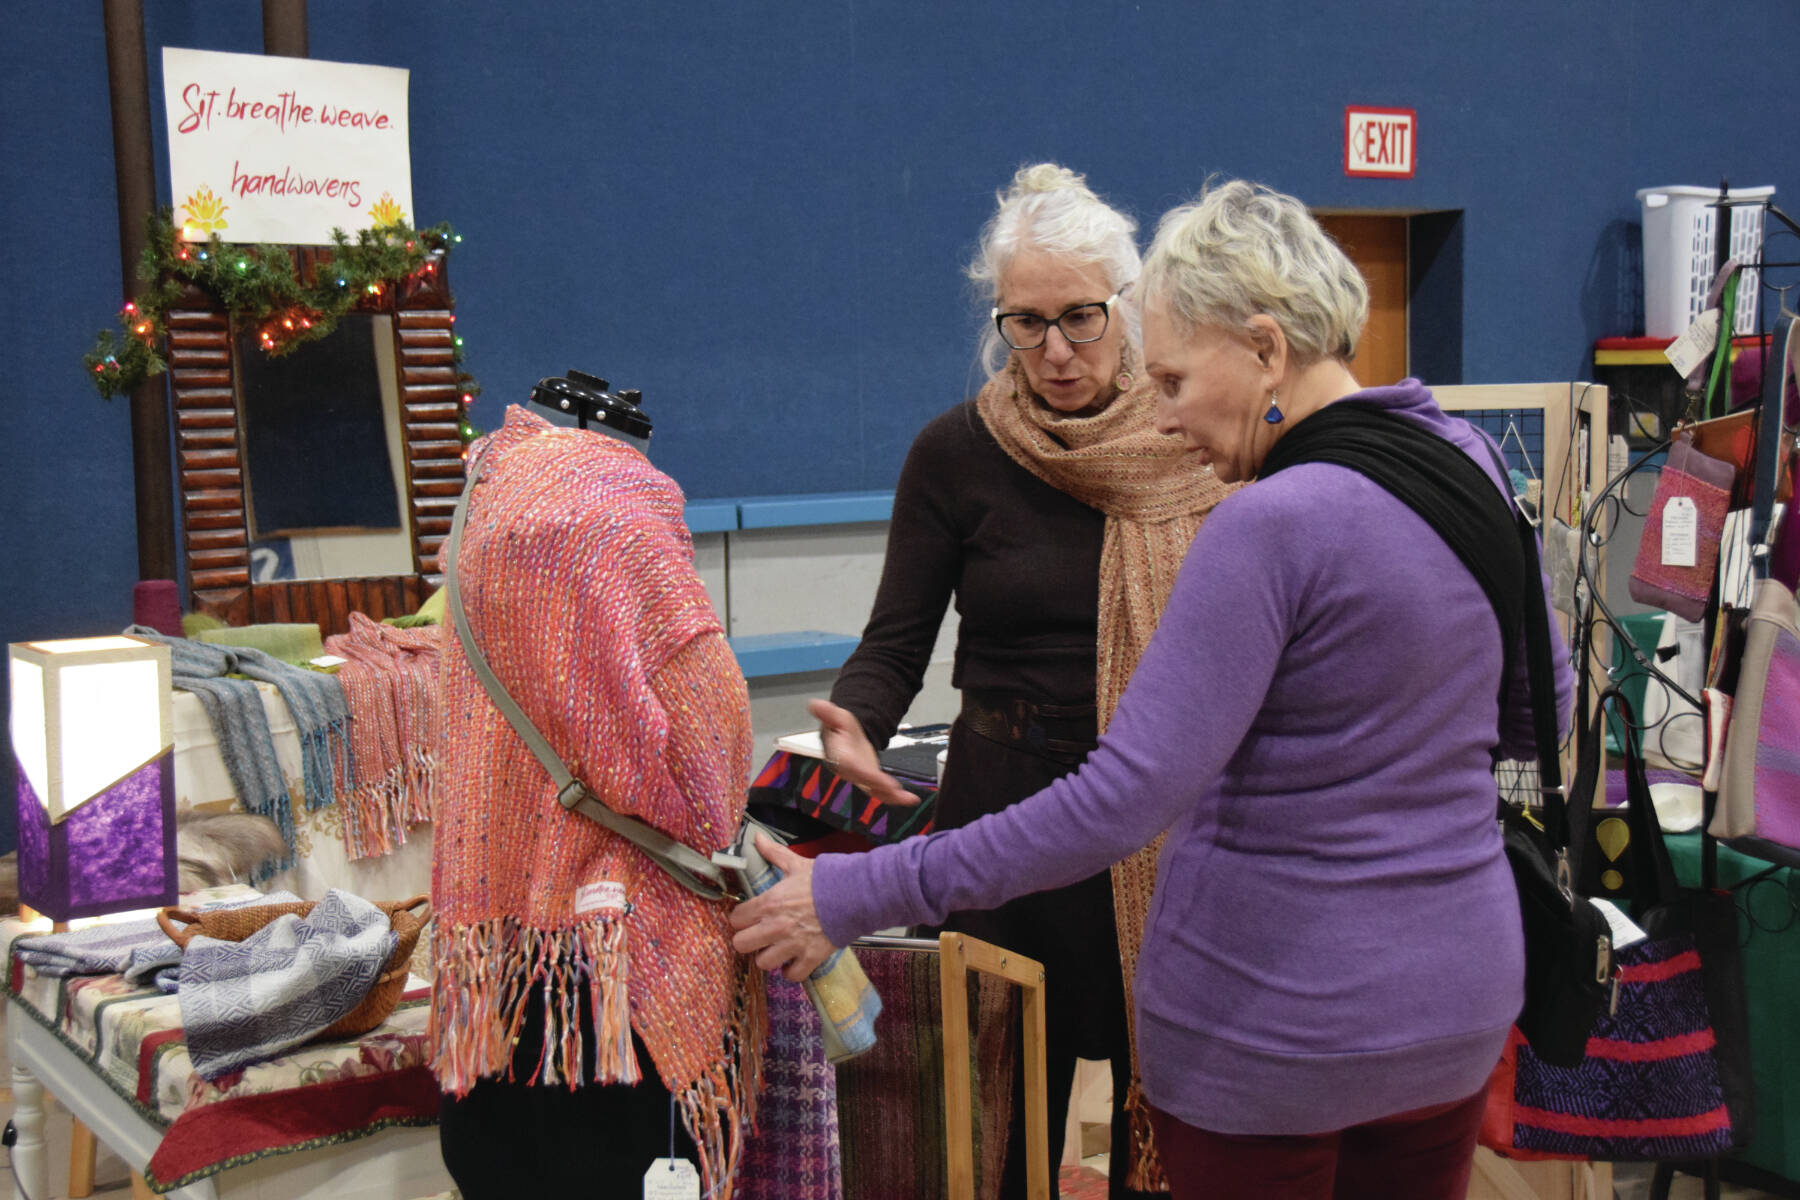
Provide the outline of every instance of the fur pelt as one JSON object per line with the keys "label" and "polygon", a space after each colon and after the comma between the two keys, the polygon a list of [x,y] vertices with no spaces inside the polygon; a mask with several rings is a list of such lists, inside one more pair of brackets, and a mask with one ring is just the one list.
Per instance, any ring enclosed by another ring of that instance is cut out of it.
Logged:
{"label": "fur pelt", "polygon": [[[253,872],[268,861],[279,859],[286,851],[279,828],[267,817],[241,813],[189,813],[177,817],[177,847],[180,891],[187,892],[249,879]],[[0,912],[15,912],[19,905],[16,851],[0,856]]]}

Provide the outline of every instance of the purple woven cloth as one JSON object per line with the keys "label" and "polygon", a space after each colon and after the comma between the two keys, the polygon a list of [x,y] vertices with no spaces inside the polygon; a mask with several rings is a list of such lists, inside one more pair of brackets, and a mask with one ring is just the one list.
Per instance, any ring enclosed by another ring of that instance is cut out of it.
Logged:
{"label": "purple woven cloth", "polygon": [[734,1196],[741,1200],[843,1200],[835,1072],[825,1059],[820,1018],[800,986],[775,977],[768,978],[769,1042],[764,1062],[764,1089],[758,1102],[755,1130],[748,1140]]}
{"label": "purple woven cloth", "polygon": [[1790,629],[1778,629],[1764,689],[1755,756],[1754,785],[1757,836],[1788,846],[1800,846],[1800,643]]}

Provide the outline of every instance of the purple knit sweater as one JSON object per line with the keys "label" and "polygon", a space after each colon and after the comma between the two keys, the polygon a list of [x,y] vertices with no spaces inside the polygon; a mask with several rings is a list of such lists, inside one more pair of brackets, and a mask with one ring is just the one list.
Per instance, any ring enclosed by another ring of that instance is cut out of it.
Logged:
{"label": "purple knit sweater", "polygon": [[[1136,983],[1138,1055],[1148,1099],[1181,1121],[1228,1134],[1318,1133],[1473,1094],[1491,1072],[1522,1001],[1522,945],[1517,901],[1496,823],[1490,748],[1530,755],[1524,686],[1502,737],[1498,693],[1503,659],[1497,621],[1481,587],[1424,520],[1366,478],[1333,464],[1302,464],[1233,494],[1210,515],[1194,543],[1159,626],[1099,747],[1077,773],[973,825],[857,855],[819,857],[812,883],[825,933],[839,946],[880,927],[927,922],[1084,877],[1168,832]],[[1460,445],[1502,486],[1472,427],[1443,413],[1417,380],[1357,394]],[[1558,660],[1558,707],[1566,713],[1573,676]]]}

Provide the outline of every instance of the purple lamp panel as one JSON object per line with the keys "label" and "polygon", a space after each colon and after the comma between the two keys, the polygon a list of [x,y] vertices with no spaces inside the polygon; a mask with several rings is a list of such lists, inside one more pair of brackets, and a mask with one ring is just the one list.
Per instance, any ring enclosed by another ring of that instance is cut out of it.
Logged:
{"label": "purple lamp panel", "polygon": [[19,889],[22,902],[57,921],[175,903],[178,892],[172,753],[166,752],[74,810],[61,824],[50,825],[46,810],[21,768],[18,772]]}

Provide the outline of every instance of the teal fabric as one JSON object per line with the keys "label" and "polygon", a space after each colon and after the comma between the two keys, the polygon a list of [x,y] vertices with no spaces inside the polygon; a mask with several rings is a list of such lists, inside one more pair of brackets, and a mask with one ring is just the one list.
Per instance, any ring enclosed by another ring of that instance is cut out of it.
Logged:
{"label": "teal fabric", "polygon": [[[1754,1139],[1736,1158],[1800,1183],[1800,1021],[1795,1020],[1794,999],[1800,993],[1800,879],[1793,871],[1782,869],[1737,895],[1747,997],[1754,1086]],[[1700,884],[1700,835],[1669,835],[1666,839],[1680,882],[1691,887]],[[1728,888],[1769,868],[1768,863],[1719,846],[1719,886]]]}
{"label": "teal fabric", "polygon": [[[1617,681],[1634,713],[1643,714],[1648,676],[1615,632],[1613,643],[1613,664],[1617,672]],[[1620,616],[1618,620],[1628,635],[1645,654],[1653,656],[1659,640],[1664,613],[1659,612]],[[1621,721],[1616,713],[1610,711],[1607,716],[1607,751],[1615,756],[1623,753]],[[1638,739],[1641,751],[1641,733]]]}

